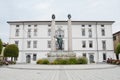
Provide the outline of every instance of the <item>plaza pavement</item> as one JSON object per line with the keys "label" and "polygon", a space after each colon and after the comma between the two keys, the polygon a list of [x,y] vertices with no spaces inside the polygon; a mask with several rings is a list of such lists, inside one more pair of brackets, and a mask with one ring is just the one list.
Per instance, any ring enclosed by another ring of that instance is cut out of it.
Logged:
{"label": "plaza pavement", "polygon": [[28,64],[15,64],[17,65],[12,65],[0,67],[0,80],[120,80],[120,66],[105,64],[96,64],[80,65],[44,65]]}

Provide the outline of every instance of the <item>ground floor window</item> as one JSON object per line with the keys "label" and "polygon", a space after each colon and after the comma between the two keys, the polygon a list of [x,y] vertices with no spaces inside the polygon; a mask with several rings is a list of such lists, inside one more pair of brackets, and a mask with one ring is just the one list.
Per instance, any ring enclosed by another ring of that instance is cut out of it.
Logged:
{"label": "ground floor window", "polygon": [[103,53],[103,60],[106,60],[106,53]]}
{"label": "ground floor window", "polygon": [[33,61],[36,61],[37,55],[35,54],[33,54]]}
{"label": "ground floor window", "polygon": [[86,57],[86,53],[83,53],[83,57]]}

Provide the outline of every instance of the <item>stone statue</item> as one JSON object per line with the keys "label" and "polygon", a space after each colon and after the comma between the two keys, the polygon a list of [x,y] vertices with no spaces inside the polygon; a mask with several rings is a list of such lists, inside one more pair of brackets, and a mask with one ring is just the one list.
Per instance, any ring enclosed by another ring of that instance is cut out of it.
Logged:
{"label": "stone statue", "polygon": [[53,13],[52,15],[52,19],[55,19],[55,15]]}
{"label": "stone statue", "polygon": [[71,19],[71,14],[68,14],[68,19]]}
{"label": "stone statue", "polygon": [[59,50],[63,50],[62,49],[63,40],[60,34],[58,37],[54,37],[57,39],[57,42],[59,46]]}

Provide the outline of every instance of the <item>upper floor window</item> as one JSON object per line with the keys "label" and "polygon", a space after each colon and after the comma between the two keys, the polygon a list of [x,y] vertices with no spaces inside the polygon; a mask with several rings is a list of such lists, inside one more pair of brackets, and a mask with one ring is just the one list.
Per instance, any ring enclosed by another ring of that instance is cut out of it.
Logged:
{"label": "upper floor window", "polygon": [[31,35],[31,29],[28,29],[28,36],[30,39]]}
{"label": "upper floor window", "polygon": [[48,41],[48,48],[51,48],[51,41]]}
{"label": "upper floor window", "polygon": [[30,48],[31,46],[31,41],[27,41],[27,48]]}
{"label": "upper floor window", "polygon": [[104,25],[101,25],[101,27],[104,27]]}
{"label": "upper floor window", "polygon": [[102,43],[102,49],[105,50],[106,48],[106,41],[103,40]]}
{"label": "upper floor window", "polygon": [[113,40],[116,40],[116,36],[113,36]]}
{"label": "upper floor window", "polygon": [[89,29],[88,32],[89,33],[89,37],[92,37],[92,29]]}
{"label": "upper floor window", "polygon": [[91,25],[87,25],[90,27],[91,27]]}
{"label": "upper floor window", "polygon": [[15,36],[19,36],[19,29],[16,29],[15,34]]}
{"label": "upper floor window", "polygon": [[37,25],[34,25],[34,27],[37,27]]}
{"label": "upper floor window", "polygon": [[82,36],[85,36],[85,29],[82,29]]}
{"label": "upper floor window", "polygon": [[105,29],[101,29],[102,36],[105,36]]}
{"label": "upper floor window", "polygon": [[18,47],[19,44],[19,41],[15,41],[15,43]]}
{"label": "upper floor window", "polygon": [[34,36],[37,36],[37,29],[34,29]]}
{"label": "upper floor window", "polygon": [[19,27],[19,25],[16,25],[16,27]]}
{"label": "upper floor window", "polygon": [[85,27],[85,25],[82,25],[82,27]]}
{"label": "upper floor window", "polygon": [[31,27],[31,25],[28,25],[28,27]]}
{"label": "upper floor window", "polygon": [[33,41],[33,48],[37,48],[37,41]]}
{"label": "upper floor window", "polygon": [[92,48],[93,46],[93,41],[89,41],[89,48]]}
{"label": "upper floor window", "polygon": [[82,41],[82,48],[85,48],[86,46],[86,41]]}
{"label": "upper floor window", "polygon": [[51,29],[49,27],[48,32],[48,36],[51,36]]}
{"label": "upper floor window", "polygon": [[51,24],[48,24],[48,27],[51,27]]}

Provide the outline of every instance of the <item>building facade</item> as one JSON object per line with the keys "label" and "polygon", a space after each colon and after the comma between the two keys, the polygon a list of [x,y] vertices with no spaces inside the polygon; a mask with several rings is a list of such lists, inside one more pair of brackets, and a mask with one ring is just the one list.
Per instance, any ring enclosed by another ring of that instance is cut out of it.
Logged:
{"label": "building facade", "polygon": [[[55,34],[61,34],[61,35],[63,38],[63,51],[68,51],[70,45],[68,43],[68,34],[72,35],[71,38],[72,41],[71,46],[73,52],[76,53],[76,57],[80,57],[83,56],[88,58],[89,62],[102,62],[106,60],[108,58],[112,58],[116,57],[114,55],[113,41],[112,32],[112,23],[113,25],[114,21],[72,21],[70,22],[71,28],[71,34],[68,31],[69,22],[67,21],[55,21]],[[23,63],[35,63],[36,61],[37,60],[41,58],[47,58],[47,54],[53,49],[51,49],[52,43],[51,41],[52,21],[9,21],[7,22],[10,26],[10,32],[9,43],[11,44],[15,43],[19,48],[19,56],[17,61]],[[56,50],[58,50],[58,44],[56,43]],[[56,41],[56,39],[54,40]]]}
{"label": "building facade", "polygon": [[115,51],[117,46],[120,42],[120,31],[119,31],[113,34],[113,36],[114,48],[114,53]]}

